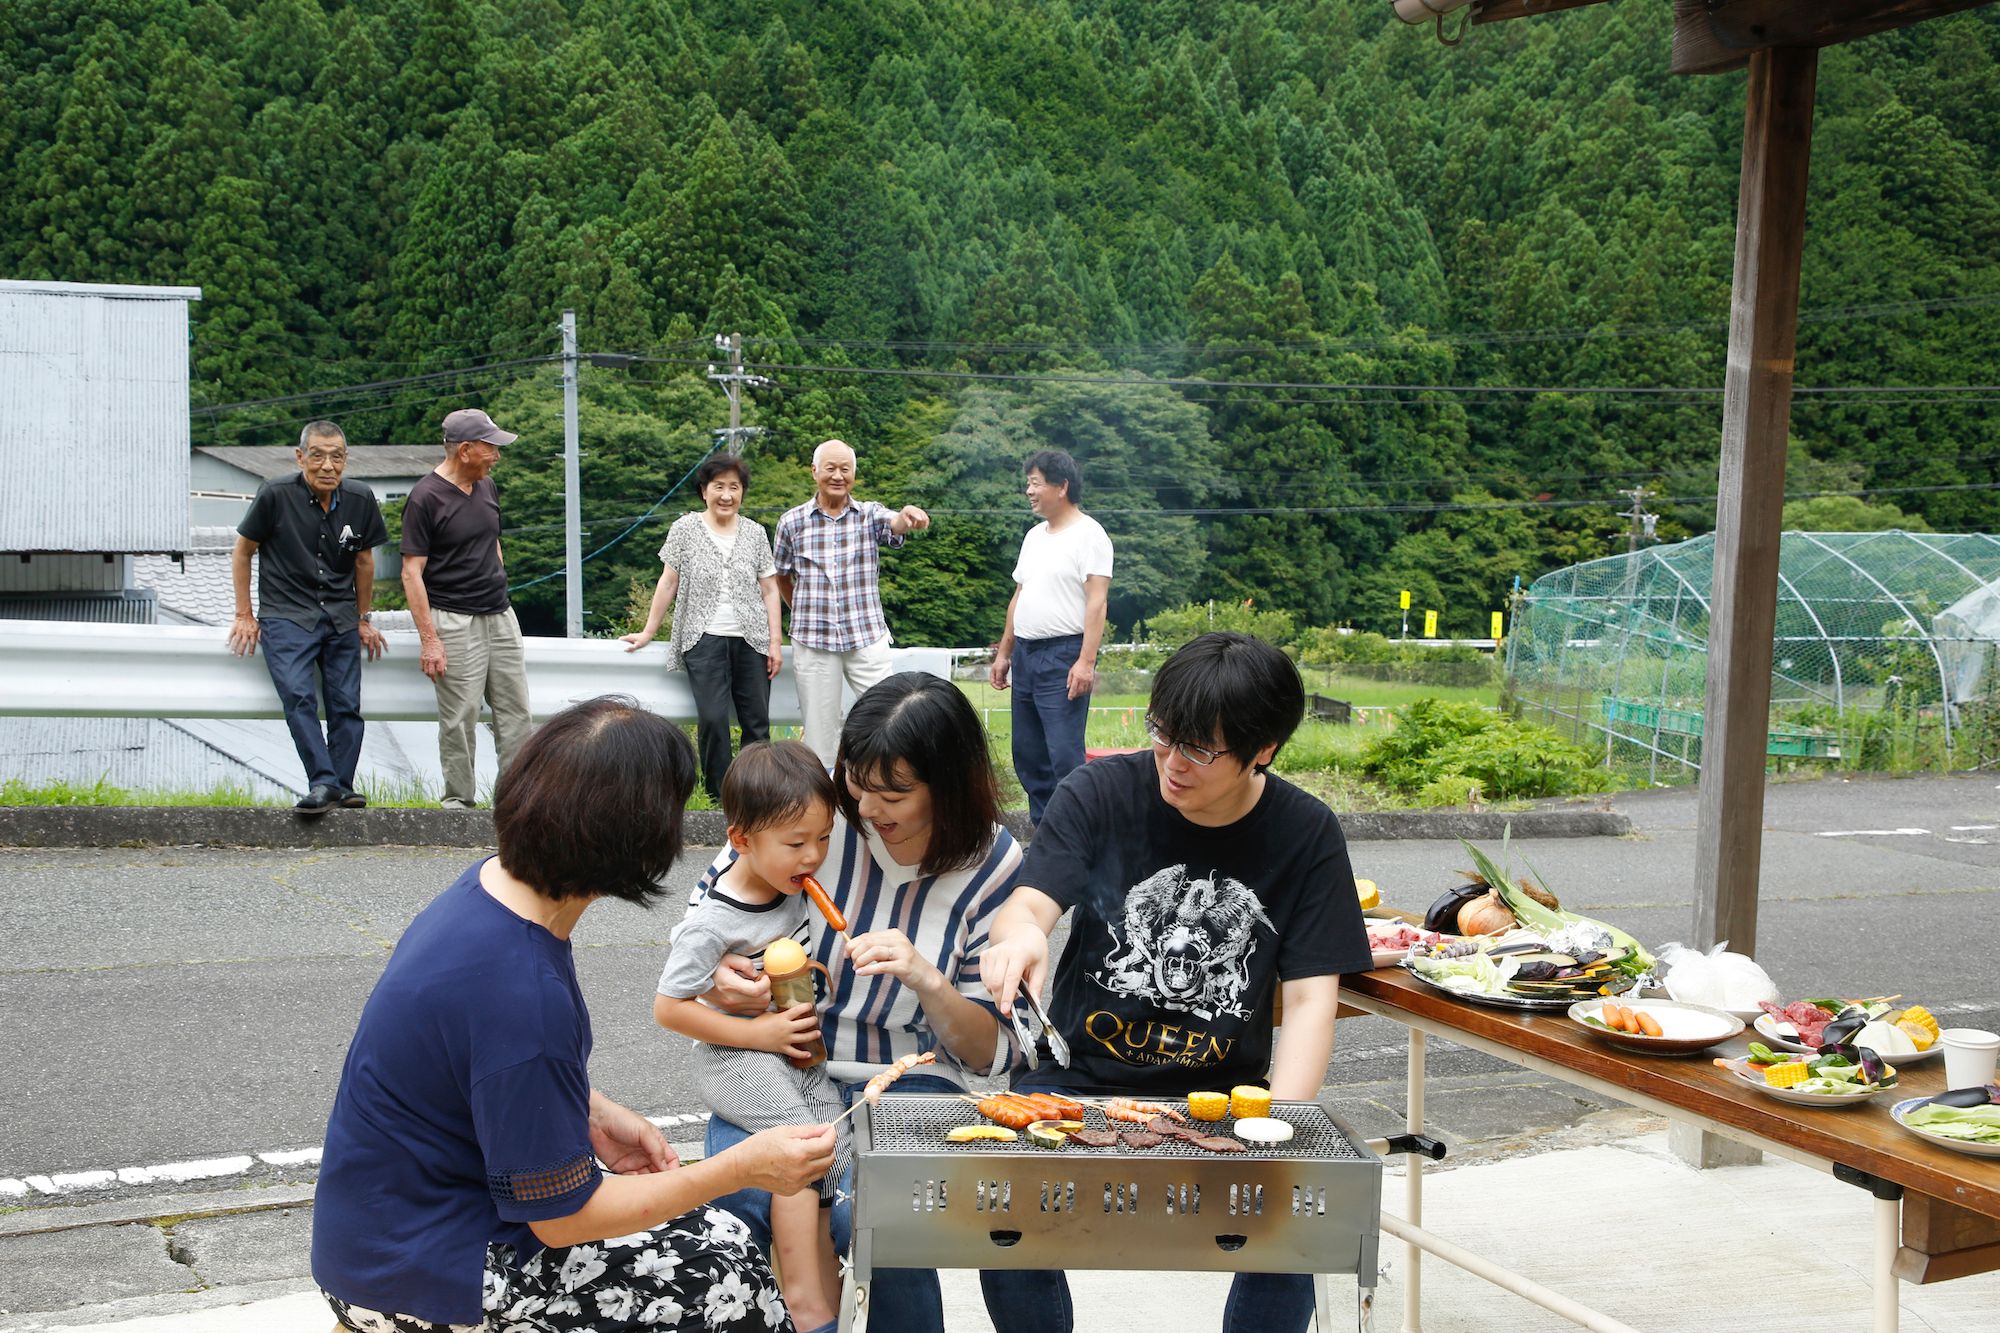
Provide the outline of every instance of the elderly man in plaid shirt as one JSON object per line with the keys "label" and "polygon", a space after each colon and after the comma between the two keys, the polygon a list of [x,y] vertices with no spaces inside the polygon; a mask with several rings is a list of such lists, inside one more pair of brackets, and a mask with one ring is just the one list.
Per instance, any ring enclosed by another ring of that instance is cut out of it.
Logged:
{"label": "elderly man in plaid shirt", "polygon": [[891,674],[890,635],[880,600],[880,547],[901,547],[906,534],[929,527],[929,515],[913,504],[894,512],[878,502],[853,500],[856,453],[842,441],[830,438],[814,449],[812,473],[816,488],[813,499],[784,513],[777,526],[773,556],[780,590],[792,610],[793,664],[807,744],[831,767],[835,759],[843,720],[842,685],[850,685],[857,696]]}

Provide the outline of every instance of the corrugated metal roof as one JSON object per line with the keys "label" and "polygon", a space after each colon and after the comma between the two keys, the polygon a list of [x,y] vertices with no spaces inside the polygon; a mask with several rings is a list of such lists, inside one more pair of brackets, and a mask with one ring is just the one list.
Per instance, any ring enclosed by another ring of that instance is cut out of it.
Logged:
{"label": "corrugated metal roof", "polygon": [[85,295],[112,296],[127,299],[178,300],[185,301],[202,299],[202,289],[198,286],[161,286],[79,283],[38,280],[0,280],[0,293],[15,292],[68,296]]}
{"label": "corrugated metal roof", "polygon": [[188,530],[189,451],[187,301],[200,295],[195,288],[127,288],[88,284],[0,282],[0,472],[9,482],[0,489],[0,551],[156,552],[181,550]]}
{"label": "corrugated metal roof", "polygon": [[[296,790],[286,781],[275,781],[254,762],[248,762],[175,722],[165,719],[0,717],[0,779],[13,778],[36,787],[62,782],[84,788],[100,783],[134,792],[164,791],[201,792],[228,785],[265,798],[287,798]],[[268,723],[283,736],[283,722]],[[299,767],[295,755],[290,756],[290,767]]]}
{"label": "corrugated metal roof", "polygon": [[[442,446],[350,445],[345,476],[356,479],[391,477],[419,477],[435,469],[443,457]],[[263,480],[298,473],[299,467],[292,445],[271,446],[198,446],[194,452],[232,466]]]}
{"label": "corrugated metal roof", "polygon": [[98,623],[149,624],[156,622],[156,598],[153,590],[141,588],[118,593],[96,593],[56,594],[16,593],[0,594],[0,620],[72,621]]}

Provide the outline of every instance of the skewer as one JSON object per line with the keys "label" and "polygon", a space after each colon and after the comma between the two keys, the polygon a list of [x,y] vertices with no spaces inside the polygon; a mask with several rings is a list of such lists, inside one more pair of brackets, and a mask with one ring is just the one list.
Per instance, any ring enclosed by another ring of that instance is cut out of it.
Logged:
{"label": "skewer", "polygon": [[[876,1075],[868,1081],[867,1088],[873,1090],[877,1097],[912,1069],[937,1062],[935,1052],[925,1052],[918,1055],[902,1057],[881,1074]],[[864,1091],[864,1095],[831,1123],[836,1126],[851,1116],[861,1105],[876,1100]],[[880,1088],[875,1086],[880,1080]]]}

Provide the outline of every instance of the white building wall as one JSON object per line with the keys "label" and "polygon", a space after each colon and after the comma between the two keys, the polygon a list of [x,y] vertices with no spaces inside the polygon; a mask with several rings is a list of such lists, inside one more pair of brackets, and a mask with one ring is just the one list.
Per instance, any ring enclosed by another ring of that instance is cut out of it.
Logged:
{"label": "white building wall", "polygon": [[153,552],[181,550],[189,527],[188,301],[200,298],[199,289],[0,281],[0,477],[0,552]]}

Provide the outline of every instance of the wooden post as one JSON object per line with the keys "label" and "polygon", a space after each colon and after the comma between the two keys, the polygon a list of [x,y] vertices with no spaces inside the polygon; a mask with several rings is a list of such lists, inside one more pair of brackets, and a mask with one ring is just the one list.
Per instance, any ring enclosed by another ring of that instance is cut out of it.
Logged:
{"label": "wooden post", "polygon": [[1750,58],[1723,420],[1703,745],[1697,822],[1695,942],[1704,947],[1726,938],[1735,952],[1755,951],[1769,709],[1785,467],[1817,58],[1816,48],[1759,49]]}

